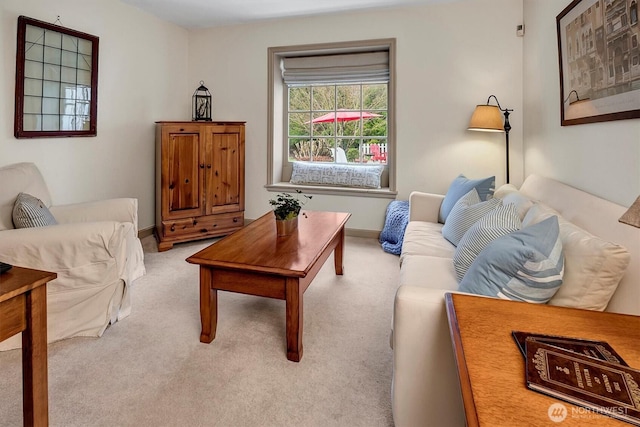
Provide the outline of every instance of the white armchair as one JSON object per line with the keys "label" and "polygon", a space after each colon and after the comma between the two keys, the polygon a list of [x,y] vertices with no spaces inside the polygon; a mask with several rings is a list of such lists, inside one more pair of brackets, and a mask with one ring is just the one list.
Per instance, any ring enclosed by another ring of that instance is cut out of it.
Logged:
{"label": "white armchair", "polygon": [[[48,342],[76,336],[101,336],[108,325],[129,315],[131,311],[129,288],[134,280],[145,274],[142,246],[138,238],[137,209],[137,198],[123,198],[57,206],[52,206],[50,195],[41,173],[33,163],[19,163],[0,168],[0,261],[19,266],[56,272],[58,277],[47,285]],[[13,205],[20,191],[41,199],[59,224],[43,227],[15,229],[12,220]],[[0,351],[20,347],[20,335],[0,343]]]}

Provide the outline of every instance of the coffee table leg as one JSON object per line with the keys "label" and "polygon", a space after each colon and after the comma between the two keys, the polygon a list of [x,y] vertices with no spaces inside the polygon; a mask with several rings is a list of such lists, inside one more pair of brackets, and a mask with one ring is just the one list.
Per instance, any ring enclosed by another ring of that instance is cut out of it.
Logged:
{"label": "coffee table leg", "polygon": [[339,240],[335,248],[334,253],[334,262],[336,275],[343,275],[343,269],[344,271],[343,262],[344,236],[344,228],[342,228],[339,234]]}
{"label": "coffee table leg", "polygon": [[204,343],[210,343],[215,337],[217,325],[217,290],[212,287],[213,284],[212,269],[202,266],[200,268],[200,309],[202,332],[201,330],[200,341]]}
{"label": "coffee table leg", "polygon": [[300,291],[299,280],[294,278],[286,278],[286,329],[287,351],[287,359],[298,363],[302,359],[303,351],[302,339],[303,333],[303,293]]}

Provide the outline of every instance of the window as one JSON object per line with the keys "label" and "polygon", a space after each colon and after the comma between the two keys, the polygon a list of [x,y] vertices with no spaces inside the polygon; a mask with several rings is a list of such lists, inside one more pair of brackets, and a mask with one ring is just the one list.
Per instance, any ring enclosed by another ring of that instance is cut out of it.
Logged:
{"label": "window", "polygon": [[387,197],[395,196],[395,140],[394,119],[395,79],[394,75],[395,39],[350,42],[269,48],[269,70],[268,165],[267,188],[279,191],[284,187],[297,187],[290,183],[294,162],[340,164],[355,168],[373,166],[383,169],[380,188],[375,190],[341,186],[318,186],[304,189],[308,192],[339,194],[356,192],[366,196]]}
{"label": "window", "polygon": [[370,163],[387,164],[387,94],[388,86],[386,82],[376,83],[339,84],[329,85],[288,85],[288,107],[287,111],[288,129],[288,161],[327,162],[361,164]]}

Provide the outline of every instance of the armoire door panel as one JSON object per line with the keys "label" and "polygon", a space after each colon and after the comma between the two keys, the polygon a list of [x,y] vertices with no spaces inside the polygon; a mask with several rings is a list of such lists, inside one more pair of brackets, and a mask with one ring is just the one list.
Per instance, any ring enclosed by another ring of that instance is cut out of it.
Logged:
{"label": "armoire door panel", "polygon": [[239,153],[239,134],[235,133],[211,133],[211,145],[214,154],[212,160],[213,166],[210,174],[207,175],[210,194],[207,204],[207,213],[215,213],[230,212],[239,209],[240,200]]}
{"label": "armoire door panel", "polygon": [[166,176],[168,181],[164,183],[167,192],[168,212],[169,217],[180,217],[196,215],[202,211],[200,196],[200,186],[199,134],[185,133],[174,133],[169,136],[168,141],[166,166],[168,170]]}

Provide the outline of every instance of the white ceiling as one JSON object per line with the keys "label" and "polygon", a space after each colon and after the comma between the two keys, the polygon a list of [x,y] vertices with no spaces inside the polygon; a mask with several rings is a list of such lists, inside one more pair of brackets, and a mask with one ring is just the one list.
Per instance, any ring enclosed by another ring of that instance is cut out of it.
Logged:
{"label": "white ceiling", "polygon": [[313,15],[338,12],[412,5],[449,2],[454,0],[122,0],[123,2],[139,8],[164,20],[189,29],[196,28],[204,28],[286,17]]}

